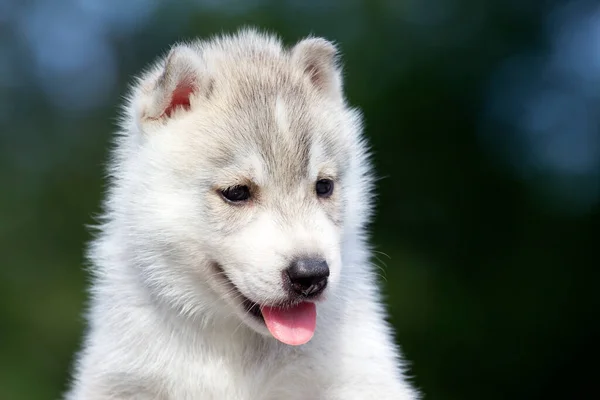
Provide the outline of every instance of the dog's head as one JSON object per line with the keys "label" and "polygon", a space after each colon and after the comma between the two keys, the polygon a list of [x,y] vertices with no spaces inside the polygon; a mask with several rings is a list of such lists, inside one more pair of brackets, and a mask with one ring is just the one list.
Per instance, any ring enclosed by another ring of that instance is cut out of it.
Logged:
{"label": "dog's head", "polygon": [[284,49],[278,40],[252,31],[244,31],[235,36],[177,46],[138,82],[126,109],[125,132],[117,157],[121,195],[125,203],[123,210],[146,265],[140,264],[146,283],[187,311],[206,306],[197,291],[209,289],[218,301],[211,307],[232,310],[254,329],[266,333],[267,329],[280,340],[290,344],[306,343],[314,330],[315,303],[328,300],[341,278],[343,255],[359,243],[369,210],[370,182],[364,144],[360,137],[360,114],[346,106],[334,44],[319,38],[304,39],[290,49]]}

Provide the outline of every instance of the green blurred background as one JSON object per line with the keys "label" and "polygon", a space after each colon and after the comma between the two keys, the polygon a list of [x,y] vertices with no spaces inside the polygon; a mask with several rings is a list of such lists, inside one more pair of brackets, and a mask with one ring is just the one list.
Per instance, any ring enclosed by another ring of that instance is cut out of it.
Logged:
{"label": "green blurred background", "polygon": [[588,399],[597,389],[596,342],[598,338],[598,238],[600,175],[600,7],[597,1],[449,0],[284,0],[218,1],[0,0],[0,399],[57,399],[67,380],[71,361],[81,339],[86,278],[82,249],[91,236],[86,228],[98,211],[104,183],[104,165],[121,98],[131,77],[176,40],[230,31],[248,23],[279,33],[288,44],[312,32],[338,42],[344,57],[347,94],[351,103],[364,109],[367,134],[373,146],[378,176],[378,213],[373,228],[373,240],[397,338],[411,364],[411,374],[428,399]]}

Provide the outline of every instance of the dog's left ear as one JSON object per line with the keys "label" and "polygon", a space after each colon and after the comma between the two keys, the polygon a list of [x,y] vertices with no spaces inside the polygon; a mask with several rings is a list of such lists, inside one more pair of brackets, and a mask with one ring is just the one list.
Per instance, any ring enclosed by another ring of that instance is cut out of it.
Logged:
{"label": "dog's left ear", "polygon": [[340,67],[338,61],[338,52],[336,46],[332,43],[322,38],[309,38],[301,41],[292,48],[292,61],[301,67],[303,71],[314,87],[326,94],[337,99],[342,97],[342,83]]}
{"label": "dog's left ear", "polygon": [[184,113],[192,107],[193,97],[209,97],[211,89],[211,83],[201,56],[194,48],[181,44],[172,48],[167,56],[153,73],[143,78],[135,97],[137,97],[137,108],[138,114],[137,118],[144,130],[151,130],[151,126],[157,122],[163,122]]}

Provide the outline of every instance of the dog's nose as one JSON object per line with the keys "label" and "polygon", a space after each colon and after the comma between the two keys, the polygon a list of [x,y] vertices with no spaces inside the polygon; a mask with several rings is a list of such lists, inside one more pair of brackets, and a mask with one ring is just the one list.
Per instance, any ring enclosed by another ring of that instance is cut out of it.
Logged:
{"label": "dog's nose", "polygon": [[287,270],[292,290],[296,293],[305,296],[316,296],[324,290],[327,284],[327,280],[330,272],[326,261],[322,259],[308,258],[303,259],[298,259],[293,261]]}

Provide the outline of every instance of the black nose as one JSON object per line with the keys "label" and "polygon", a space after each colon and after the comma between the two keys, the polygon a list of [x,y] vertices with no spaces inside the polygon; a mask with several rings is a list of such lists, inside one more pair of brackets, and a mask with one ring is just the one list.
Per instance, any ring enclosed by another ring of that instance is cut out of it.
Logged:
{"label": "black nose", "polygon": [[326,261],[321,259],[309,258],[305,258],[303,259],[298,259],[293,261],[287,270],[292,290],[296,293],[305,296],[315,296],[323,291],[327,284],[327,280],[330,272]]}

